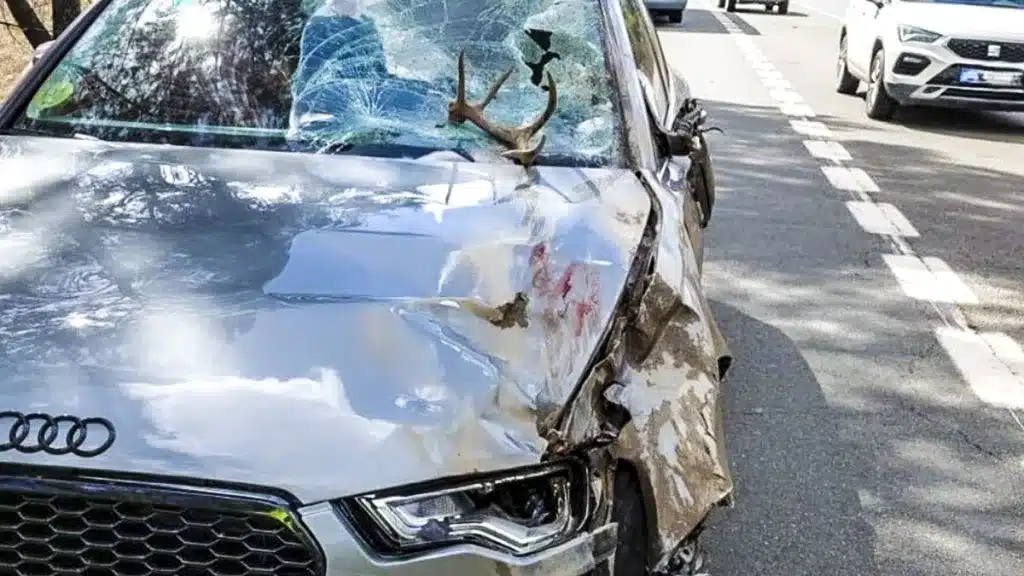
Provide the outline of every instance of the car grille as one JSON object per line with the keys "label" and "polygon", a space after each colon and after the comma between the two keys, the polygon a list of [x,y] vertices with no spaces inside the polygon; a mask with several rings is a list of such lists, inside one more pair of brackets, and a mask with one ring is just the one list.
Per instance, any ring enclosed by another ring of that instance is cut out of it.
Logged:
{"label": "car grille", "polygon": [[[947,45],[951,51],[961,57],[975,60],[996,61],[1018,63],[1024,62],[1024,43],[991,42],[982,40],[964,39],[951,39]],[[988,49],[989,45],[1000,45],[1000,57],[988,57]]]}
{"label": "car grille", "polygon": [[[282,508],[267,505],[259,511],[237,499],[214,499],[201,506],[196,501],[184,505],[160,490],[136,490],[124,496],[84,495],[53,488],[24,490],[0,487],[0,573],[21,576],[146,576],[180,575],[241,576],[245,575],[316,576],[322,563],[317,549]],[[99,493],[110,492],[109,486],[98,486]]]}
{"label": "car grille", "polygon": [[1016,102],[1024,102],[1024,92],[969,90],[954,88],[949,88],[943,94],[944,97],[969,98],[985,100]]}

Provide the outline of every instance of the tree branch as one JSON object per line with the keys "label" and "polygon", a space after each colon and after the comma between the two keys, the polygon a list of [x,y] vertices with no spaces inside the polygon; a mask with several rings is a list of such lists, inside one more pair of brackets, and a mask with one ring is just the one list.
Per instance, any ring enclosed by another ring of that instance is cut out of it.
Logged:
{"label": "tree branch", "polygon": [[4,0],[15,20],[25,37],[34,48],[45,42],[49,41],[53,38],[44,26],[27,0]]}

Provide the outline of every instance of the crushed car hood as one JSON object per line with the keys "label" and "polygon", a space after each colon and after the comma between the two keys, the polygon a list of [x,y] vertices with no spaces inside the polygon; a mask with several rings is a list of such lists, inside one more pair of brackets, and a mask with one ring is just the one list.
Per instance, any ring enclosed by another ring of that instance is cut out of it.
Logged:
{"label": "crushed car hood", "polygon": [[542,167],[527,173],[516,166],[108,144],[84,141],[4,137],[0,147],[0,410],[107,417],[118,431],[111,449],[95,458],[2,452],[0,461],[237,482],[285,489],[306,503],[434,478],[537,463],[545,447],[539,424],[568,400],[612,316],[650,210],[650,198],[629,171]]}

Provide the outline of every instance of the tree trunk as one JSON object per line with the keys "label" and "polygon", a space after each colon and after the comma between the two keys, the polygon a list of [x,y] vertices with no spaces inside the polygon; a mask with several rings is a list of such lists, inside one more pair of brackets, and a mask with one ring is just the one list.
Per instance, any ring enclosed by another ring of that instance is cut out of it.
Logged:
{"label": "tree trunk", "polygon": [[51,0],[53,20],[53,37],[55,38],[64,32],[81,12],[81,6],[79,0]]}
{"label": "tree trunk", "polygon": [[47,41],[52,39],[49,33],[39,19],[34,10],[27,0],[5,0],[6,3],[14,19],[22,31],[25,37],[34,48]]}

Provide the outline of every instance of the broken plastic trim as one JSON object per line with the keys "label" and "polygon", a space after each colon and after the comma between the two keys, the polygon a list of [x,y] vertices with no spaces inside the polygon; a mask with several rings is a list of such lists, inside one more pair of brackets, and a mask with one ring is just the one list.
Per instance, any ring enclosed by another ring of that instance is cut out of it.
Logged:
{"label": "broken plastic trim", "polygon": [[579,460],[565,460],[552,464],[467,479],[438,481],[352,497],[339,502],[341,511],[347,516],[369,548],[384,557],[400,557],[461,544],[476,545],[518,556],[529,555],[564,542],[577,534],[589,517],[589,493],[585,466]]}

